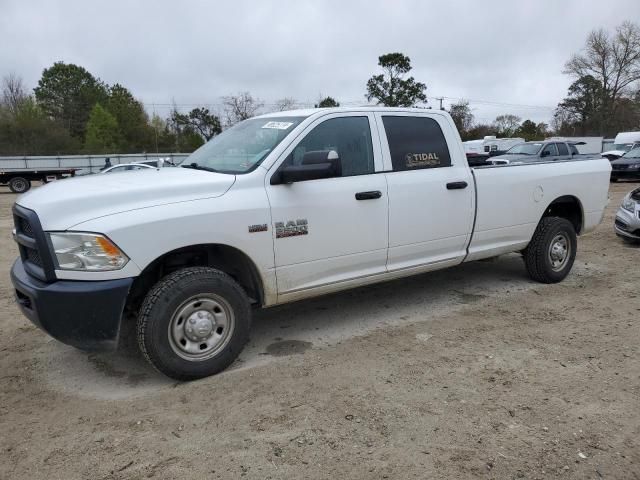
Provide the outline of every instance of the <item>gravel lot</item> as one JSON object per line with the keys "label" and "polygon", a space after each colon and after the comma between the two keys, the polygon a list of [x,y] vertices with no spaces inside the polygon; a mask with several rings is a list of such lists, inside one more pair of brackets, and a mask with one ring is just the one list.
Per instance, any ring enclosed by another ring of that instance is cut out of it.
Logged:
{"label": "gravel lot", "polygon": [[514,255],[263,311],[256,313],[251,343],[234,366],[219,376],[180,385],[159,375],[131,350],[99,355],[83,353],[53,341],[23,318],[14,304],[8,271],[17,251],[11,239],[11,207],[16,195],[0,192],[0,402],[0,479],[238,478],[259,479],[329,478],[498,478],[640,479],[640,250],[617,239],[612,231],[613,217],[623,195],[637,184],[613,184],[605,221],[596,232],[580,239],[576,266],[567,280],[557,285],[538,285],[527,279],[521,258]]}

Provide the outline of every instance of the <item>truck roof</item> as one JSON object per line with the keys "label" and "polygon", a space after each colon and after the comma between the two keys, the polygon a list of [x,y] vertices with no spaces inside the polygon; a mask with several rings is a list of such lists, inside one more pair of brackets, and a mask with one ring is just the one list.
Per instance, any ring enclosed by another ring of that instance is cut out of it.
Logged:
{"label": "truck roof", "polygon": [[365,105],[363,106],[342,107],[320,108],[314,108],[272,112],[260,115],[252,118],[266,118],[291,116],[300,117],[308,117],[317,113],[333,113],[358,111],[367,112],[396,112],[419,113],[427,113],[440,114],[448,116],[447,112],[441,110],[420,108],[402,107],[389,107]]}

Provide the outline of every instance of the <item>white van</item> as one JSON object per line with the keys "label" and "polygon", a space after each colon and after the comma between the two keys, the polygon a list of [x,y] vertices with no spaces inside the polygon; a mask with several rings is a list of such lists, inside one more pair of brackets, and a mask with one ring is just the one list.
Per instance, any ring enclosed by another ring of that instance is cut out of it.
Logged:
{"label": "white van", "polygon": [[611,149],[602,153],[602,156],[610,160],[614,160],[620,157],[633,148],[640,146],[640,131],[633,132],[622,132],[617,134],[615,138],[614,143]]}

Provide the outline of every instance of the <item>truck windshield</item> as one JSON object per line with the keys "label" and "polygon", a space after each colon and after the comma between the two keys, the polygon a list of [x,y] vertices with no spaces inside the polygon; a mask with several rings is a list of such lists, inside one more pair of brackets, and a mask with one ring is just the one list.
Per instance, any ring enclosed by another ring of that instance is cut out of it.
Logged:
{"label": "truck windshield", "polygon": [[632,143],[627,144],[613,144],[611,150],[615,150],[629,152],[627,151],[631,150],[634,146],[635,145]]}
{"label": "truck windshield", "polygon": [[543,145],[542,143],[523,143],[516,145],[509,149],[506,153],[507,154],[534,155],[537,155],[541,149]]}
{"label": "truck windshield", "polygon": [[223,173],[236,174],[247,173],[259,165],[264,159],[305,117],[283,117],[256,118],[243,121],[217,135],[186,158],[181,165],[186,168],[195,168]]}

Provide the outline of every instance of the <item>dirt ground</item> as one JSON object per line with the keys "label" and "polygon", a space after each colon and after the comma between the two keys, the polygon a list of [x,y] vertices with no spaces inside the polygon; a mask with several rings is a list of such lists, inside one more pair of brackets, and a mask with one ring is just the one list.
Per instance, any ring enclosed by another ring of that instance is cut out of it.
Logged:
{"label": "dirt ground", "polygon": [[221,375],[191,383],[174,383],[154,372],[133,350],[106,354],[85,354],[52,340],[24,319],[15,306],[8,271],[17,251],[12,241],[10,208],[16,196],[0,192],[0,479],[42,479],[243,478],[252,479],[344,478],[437,479],[497,478],[640,479],[640,249],[623,243],[612,233],[613,217],[622,197],[634,184],[613,184],[605,221],[596,232],[580,239],[576,266],[567,280],[557,285],[539,285],[527,279],[521,258],[513,255],[255,313],[253,339],[237,363]]}

